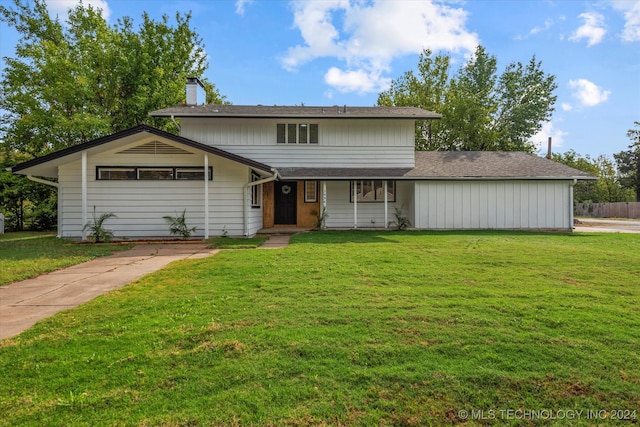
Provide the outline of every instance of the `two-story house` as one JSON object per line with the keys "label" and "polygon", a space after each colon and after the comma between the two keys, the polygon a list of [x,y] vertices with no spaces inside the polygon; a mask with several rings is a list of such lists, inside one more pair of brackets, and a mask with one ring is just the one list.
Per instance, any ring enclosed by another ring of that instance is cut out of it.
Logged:
{"label": "two-story house", "polygon": [[[14,172],[58,188],[59,207],[58,236],[86,239],[83,226],[89,222],[94,208],[98,214],[112,212],[118,216],[107,223],[117,238],[169,237],[169,230],[162,216],[179,214],[186,209],[187,225],[197,227],[196,236],[250,236],[262,229],[277,227],[315,227],[320,216],[328,229],[389,228],[397,209],[418,229],[513,229],[572,230],[573,221],[572,187],[578,179],[594,179],[590,175],[541,157],[521,152],[415,152],[415,120],[438,120],[441,115],[413,107],[308,107],[205,105],[198,102],[199,80],[188,79],[186,104],[151,112],[152,116],[172,118],[181,129],[178,136],[143,125],[50,154],[9,168]],[[55,178],[55,182],[37,177]]]}

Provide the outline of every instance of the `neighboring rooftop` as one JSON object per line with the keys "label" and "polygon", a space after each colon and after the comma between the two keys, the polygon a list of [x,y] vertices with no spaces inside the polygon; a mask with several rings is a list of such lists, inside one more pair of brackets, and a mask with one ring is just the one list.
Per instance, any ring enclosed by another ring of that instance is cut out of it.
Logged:
{"label": "neighboring rooftop", "polygon": [[458,151],[415,151],[415,168],[278,168],[280,175],[285,179],[389,179],[435,180],[440,179],[547,179],[596,179],[596,177],[584,172],[542,157],[524,152]]}
{"label": "neighboring rooftop", "polygon": [[312,119],[327,118],[360,119],[374,118],[379,119],[410,119],[414,120],[439,119],[443,116],[439,114],[415,107],[381,107],[321,106],[269,106],[257,105],[253,106],[239,105],[179,105],[158,110],[150,113],[151,116],[162,117],[214,117],[237,118],[305,118]]}

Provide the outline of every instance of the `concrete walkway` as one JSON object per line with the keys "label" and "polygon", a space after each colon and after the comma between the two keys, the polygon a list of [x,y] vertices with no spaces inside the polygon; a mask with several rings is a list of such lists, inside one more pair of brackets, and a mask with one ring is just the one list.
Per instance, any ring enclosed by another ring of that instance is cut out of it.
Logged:
{"label": "concrete walkway", "polygon": [[189,258],[202,258],[219,252],[208,248],[206,244],[151,244],[136,246],[131,249],[33,278],[0,287],[0,339],[14,336],[32,326],[38,321],[63,310],[75,307],[109,291],[119,288],[149,273],[159,270],[171,262]]}
{"label": "concrete walkway", "polygon": [[288,246],[289,242],[290,242],[291,234],[272,234],[274,235],[269,235],[269,237],[264,244],[258,247],[258,249],[276,249]]}

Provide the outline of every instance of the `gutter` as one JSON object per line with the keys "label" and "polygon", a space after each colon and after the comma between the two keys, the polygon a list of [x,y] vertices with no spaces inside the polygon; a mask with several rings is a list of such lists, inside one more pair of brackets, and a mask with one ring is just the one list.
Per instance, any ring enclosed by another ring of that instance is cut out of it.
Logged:
{"label": "gutter", "polygon": [[244,236],[249,238],[248,231],[248,217],[249,213],[248,194],[249,188],[258,185],[274,181],[281,177],[277,169],[275,168],[271,168],[272,176],[253,182],[249,182],[243,186],[243,201],[244,223]]}

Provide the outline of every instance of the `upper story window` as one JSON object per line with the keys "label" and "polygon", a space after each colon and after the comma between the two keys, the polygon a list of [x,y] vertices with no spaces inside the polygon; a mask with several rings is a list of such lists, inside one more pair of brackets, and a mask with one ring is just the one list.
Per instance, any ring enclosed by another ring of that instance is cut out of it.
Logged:
{"label": "upper story window", "polygon": [[319,138],[318,124],[310,123],[277,123],[277,143],[284,144],[318,144]]}

